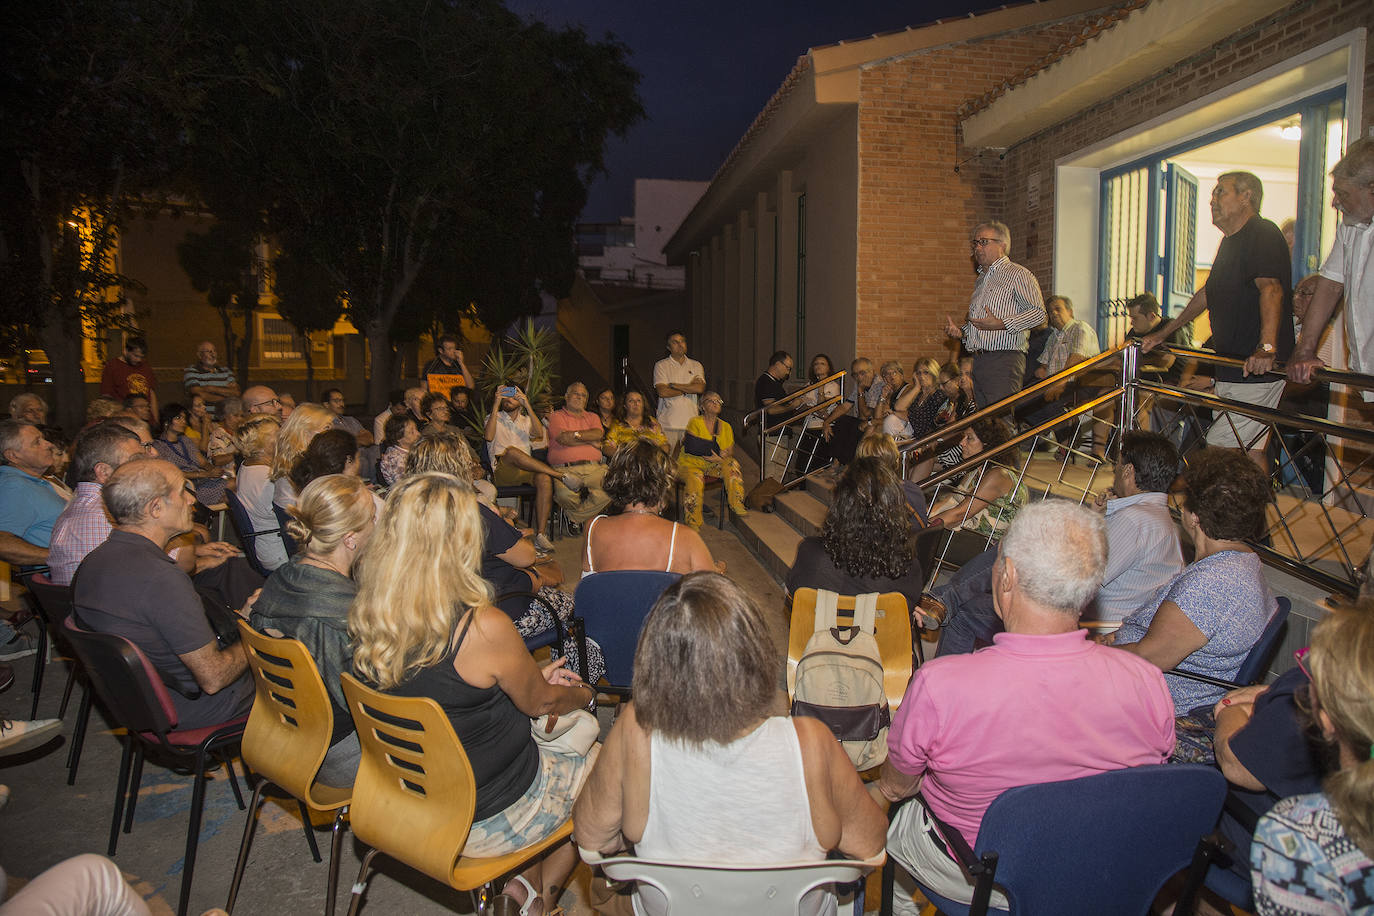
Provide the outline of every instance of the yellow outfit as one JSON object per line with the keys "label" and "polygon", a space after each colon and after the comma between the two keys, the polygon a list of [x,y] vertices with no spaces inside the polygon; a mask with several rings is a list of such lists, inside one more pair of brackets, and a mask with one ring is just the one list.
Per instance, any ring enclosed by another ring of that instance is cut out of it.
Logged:
{"label": "yellow outfit", "polygon": [[724,480],[730,506],[737,515],[745,515],[743,483],[739,463],[733,457],[721,460],[687,454],[685,445],[686,437],[693,436],[709,440],[715,438],[717,454],[734,446],[733,432],[729,423],[718,418],[715,436],[708,430],[704,416],[698,416],[691,419],[686,427],[683,448],[678,457],[678,478],[685,485],[683,506],[686,524],[696,530],[702,526],[702,500],[706,475]]}
{"label": "yellow outfit", "polygon": [[655,421],[651,427],[631,427],[617,420],[606,433],[605,440],[615,444],[617,450],[626,445],[631,445],[641,438],[651,442],[657,446],[666,449],[667,439],[660,426]]}

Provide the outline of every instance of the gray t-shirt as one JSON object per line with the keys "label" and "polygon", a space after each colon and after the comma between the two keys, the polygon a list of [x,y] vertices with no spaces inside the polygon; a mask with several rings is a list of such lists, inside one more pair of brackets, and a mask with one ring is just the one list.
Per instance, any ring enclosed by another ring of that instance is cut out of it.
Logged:
{"label": "gray t-shirt", "polygon": [[[141,649],[153,666],[169,676],[190,693],[200,689],[190,670],[179,657],[215,641],[200,598],[188,576],[159,547],[145,537],[117,529],[83,561],[73,582],[73,606],[82,627],[125,637]],[[197,728],[217,724],[249,712],[254,696],[253,676],[246,670],[239,679],[212,695],[202,693],[194,701],[173,690],[168,690],[178,716],[177,729]]]}

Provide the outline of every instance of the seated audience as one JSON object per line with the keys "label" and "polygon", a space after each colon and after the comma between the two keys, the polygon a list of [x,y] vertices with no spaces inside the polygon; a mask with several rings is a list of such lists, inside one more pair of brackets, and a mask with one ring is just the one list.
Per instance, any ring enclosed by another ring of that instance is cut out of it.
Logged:
{"label": "seated audience", "polygon": [[621,448],[641,440],[649,441],[668,455],[670,448],[668,440],[642,393],[632,390],[624,395],[615,421],[606,433],[602,447],[606,456],[612,456]]}
{"label": "seated audience", "polygon": [[614,390],[610,388],[604,388],[597,394],[596,403],[596,411],[601,422],[604,430],[609,430],[616,418],[617,400]]}
{"label": "seated audience", "polygon": [[730,509],[739,517],[749,514],[744,502],[743,479],[738,460],[733,458],[734,438],[731,425],[719,415],[724,402],[718,392],[706,391],[701,400],[701,414],[688,422],[677,462],[677,479],[683,483],[683,513],[687,524],[695,530],[702,526],[702,506],[705,476],[720,478],[725,487]]}
{"label": "seated audience", "polygon": [[[1145,605],[1124,619],[1119,630],[1104,637],[1110,644],[1143,657],[1167,673],[1174,667],[1224,680],[1232,680],[1278,605],[1264,578],[1261,560],[1244,541],[1261,535],[1272,492],[1267,477],[1241,452],[1224,449],[1206,449],[1194,452],[1181,476],[1183,491],[1181,522],[1196,548],[1195,561],[1182,570]],[[1221,699],[1223,688],[1166,674],[1178,716]]]}
{"label": "seated audience", "polygon": [[409,451],[420,438],[419,428],[416,422],[407,415],[392,415],[386,419],[381,444],[381,457],[378,463],[378,481],[381,485],[389,487],[395,484],[403,474]]}
{"label": "seated audience", "polygon": [[[350,614],[354,671],[379,689],[396,695],[432,697],[443,707],[468,758],[476,784],[474,822],[463,853],[469,857],[503,856],[545,838],[567,819],[597,750],[585,758],[554,753],[538,745],[531,732],[529,718],[545,714],[564,714],[589,704],[595,693],[558,659],[539,669],[508,616],[491,606],[492,589],[479,575],[483,539],[481,515],[472,489],[451,475],[428,473],[405,478],[393,489],[357,571],[359,591]],[[575,847],[566,842],[533,863],[506,885],[504,892],[534,913],[551,913],[576,861]],[[445,557],[444,563],[416,563],[416,557]]]}
{"label": "seated audience", "polygon": [[39,427],[43,426],[47,423],[48,405],[42,397],[32,392],[21,392],[10,399],[8,407],[9,419],[26,422]]}
{"label": "seated audience", "polygon": [[[824,433],[826,421],[838,407],[838,403],[808,416],[805,421],[805,429],[798,447],[799,452],[804,458],[800,463],[801,472],[806,473],[814,469],[826,467],[832,463],[832,455],[829,442]],[[815,389],[799,398],[797,404],[798,409],[802,411],[808,410],[842,394],[841,381],[835,380]],[[818,353],[813,358],[807,380],[807,386],[815,384],[835,373],[828,354]]]}
{"label": "seated audience", "polygon": [[832,455],[843,465],[853,460],[855,449],[863,436],[870,432],[872,418],[882,391],[882,385],[876,383],[871,360],[860,356],[851,363],[850,370],[844,381],[841,402],[822,424],[822,435],[829,441]]}
{"label": "seated audience", "polygon": [[121,413],[124,409],[122,403],[112,398],[104,396],[97,396],[86,405],[85,420],[85,426],[89,427],[100,421]]}
{"label": "seated audience", "polygon": [[267,580],[249,618],[254,628],[262,632],[300,640],[316,663],[333,707],[334,726],[329,748],[317,778],[332,787],[352,785],[361,753],[339,676],[352,668],[347,616],[358,589],[352,578],[355,562],[374,531],[378,508],[365,484],[355,476],[336,474],[317,478],[301,488],[288,528],[301,550]]}
{"label": "seated audience", "polygon": [[[1133,430],[1123,436],[1120,457],[1113,471],[1113,486],[1098,499],[1095,507],[1104,512],[1108,543],[1108,561],[1103,583],[1085,615],[1098,620],[1116,622],[1146,605],[1161,587],[1167,584],[1184,568],[1177,529],[1168,509],[1167,492],[1177,475],[1179,456],[1171,441],[1160,434]],[[991,575],[997,552],[995,546],[962,565],[949,582],[924,599],[925,604],[943,615],[944,623],[937,656],[973,652],[979,642],[989,642],[1003,627],[993,607]]]}
{"label": "seated audience", "polygon": [[798,546],[796,560],[785,581],[788,596],[805,587],[830,590],[842,595],[899,592],[906,596],[908,607],[918,612],[925,577],[914,551],[913,519],[895,473],[879,458],[856,458],[838,481],[820,535],[804,538]]}
{"label": "seated audience", "polygon": [[322,405],[334,412],[336,418],[333,422],[335,428],[341,429],[354,435],[361,449],[374,445],[373,433],[368,430],[355,418],[346,414],[347,404],[343,392],[337,388],[329,388],[323,394],[321,400]]}
{"label": "seated audience", "polygon": [[233,473],[235,460],[238,456],[234,439],[241,425],[247,419],[241,398],[225,398],[219,405],[219,422],[212,427],[208,441],[203,450],[206,456],[214,466],[226,469]]}
{"label": "seated audience", "polygon": [[155,418],[149,398],[143,394],[132,394],[123,399],[125,413],[143,421],[151,426],[155,424]]}
{"label": "seated audience", "polygon": [[451,422],[453,412],[452,405],[444,394],[435,392],[429,392],[422,398],[420,408],[422,418],[425,422],[420,430],[422,435],[454,428]]}
{"label": "seated audience", "polygon": [[[574,812],[574,837],[579,846],[609,856],[633,845],[636,856],[679,862],[727,862],[751,865],[823,860],[832,849],[849,858],[871,858],[882,849],[885,820],[837,742],[819,720],[781,715],[776,679],[785,659],[763,614],[745,591],[721,575],[700,572],[683,578],[665,591],[645,620],[635,657],[633,703],[618,716]],[[646,883],[635,890],[635,912],[660,915],[668,910],[662,894]],[[804,899],[802,913],[833,911],[833,894],[821,887]]]}
{"label": "seated audience", "polygon": [[283,419],[271,465],[269,477],[273,484],[273,504],[284,509],[288,508],[295,503],[297,492],[291,482],[290,474],[296,463],[317,435],[332,427],[335,417],[334,413],[318,404],[306,403],[292,409],[288,415],[283,404]]}
{"label": "seated audience", "polygon": [[[575,526],[579,526],[605,509],[610,500],[602,488],[606,467],[601,445],[605,433],[600,418],[595,412],[587,410],[588,389],[582,382],[572,382],[565,391],[565,406],[550,415],[548,430],[548,463],[565,475],[554,482],[554,497]],[[579,484],[577,488],[569,487],[567,477],[575,478]]]}
{"label": "seated audience", "polygon": [[[272,507],[274,488],[269,478],[281,425],[276,416],[269,414],[250,415],[239,429],[236,439],[237,450],[243,459],[236,478],[235,492],[248,516],[254,532],[275,532],[280,526]],[[260,565],[269,572],[288,561],[285,546],[279,534],[268,533],[254,538],[244,548],[252,550]]]}
{"label": "seated audience", "polygon": [[[1013,469],[1019,468],[1019,452],[1013,450],[1000,454],[992,463],[969,470],[932,507],[932,517],[954,532],[944,555],[950,562],[961,565],[981,553],[1006,530],[1029,495],[1024,485],[1016,480]],[[1014,437],[1014,432],[1007,422],[998,418],[988,417],[975,423],[966,430],[960,444],[963,460],[967,461],[986,451],[994,450]]]}
{"label": "seated audience", "polygon": [[1279,802],[1259,820],[1251,852],[1256,913],[1264,916],[1294,913],[1374,913],[1374,754],[1374,619],[1368,606],[1336,610],[1313,629],[1311,650],[1304,662],[1311,673],[1310,702],[1304,707],[1332,756],[1338,761],[1338,770],[1324,780],[1321,793],[1298,795]]}
{"label": "seated audience", "polygon": [[661,517],[674,479],[667,456],[650,441],[641,440],[617,450],[603,484],[617,514],[596,516],[586,524],[583,551],[583,577],[599,571],[622,570],[661,570],[683,573],[716,568],[708,548],[698,533],[689,527]]}
{"label": "seated audience", "polygon": [[855,451],[855,458],[875,458],[881,460],[898,477],[907,506],[921,527],[925,527],[929,521],[929,512],[925,496],[919,485],[912,481],[901,479],[901,454],[894,438],[884,433],[874,433],[863,437]]}
{"label": "seated audience", "polygon": [[223,471],[210,463],[187,434],[190,417],[188,410],[181,403],[171,402],[163,408],[161,416],[161,431],[154,444],[159,456],[175,465],[194,486],[197,500],[204,506],[218,505],[224,502],[224,488]]}
{"label": "seated audience", "polygon": [[385,438],[384,424],[392,416],[404,415],[407,411],[406,404],[406,389],[392,389],[388,396],[388,406],[373,419],[373,438],[376,443],[382,443]]}
{"label": "seated audience", "polygon": [[169,692],[177,713],[179,729],[191,729],[214,725],[248,713],[255,693],[243,648],[237,643],[221,649],[191,579],[170,561],[165,552],[168,541],[192,529],[191,510],[195,500],[182,473],[169,462],[152,458],[126,462],[109,477],[101,496],[116,526],[106,541],[85,557],[73,582],[73,613],[82,627],[126,637],[144,652],[152,666],[175,685]]}
{"label": "seated audience", "polygon": [[195,395],[190,400],[187,406],[188,414],[188,421],[185,435],[203,452],[215,425],[203,397]]}
{"label": "seated audience", "polygon": [[[292,469],[289,476],[293,490],[299,494],[311,482],[320,477],[337,474],[361,478],[361,456],[356,439],[352,434],[337,428],[330,428],[316,435]],[[372,496],[379,513],[382,507],[382,500],[375,492]]]}
{"label": "seated audience", "polygon": [[912,431],[905,410],[896,409],[897,403],[909,394],[913,395],[920,389],[916,384],[906,382],[901,365],[894,360],[883,364],[881,372],[884,388],[875,416],[879,429],[897,439],[911,439]]}
{"label": "seated audience", "polygon": [[[496,488],[482,476],[486,473],[464,436],[453,429],[421,436],[409,450],[402,470],[405,476],[432,471],[449,473],[471,483],[480,501],[489,508],[502,512],[496,505]],[[513,510],[505,510],[511,512],[511,518],[517,517]]]}
{"label": "seated audience", "polygon": [[53,526],[67,502],[53,484],[44,478],[54,462],[54,448],[37,427],[27,421],[10,419],[0,423],[0,481],[0,539],[7,561],[20,565],[40,565],[46,563]]}
{"label": "seated audience", "polygon": [[891,407],[897,415],[905,414],[911,438],[923,438],[935,429],[937,415],[944,406],[947,399],[939,383],[940,367],[938,362],[930,357],[916,361],[913,371],[916,384],[907,386]]}
{"label": "seated audience", "polygon": [[768,366],[755,382],[755,411],[766,410],[768,425],[784,420],[794,413],[798,405],[794,402],[780,403],[787,395],[784,385],[794,367],[794,361],[790,354],[780,349],[770,356]]}
{"label": "seated audience", "polygon": [[[1166,762],[1174,743],[1174,714],[1164,679],[1156,667],[1089,641],[1078,625],[1080,613],[1100,588],[1107,558],[1107,541],[1101,516],[1067,501],[1051,500],[1022,508],[1003,539],[994,574],[995,605],[1006,626],[990,647],[973,654],[933,659],[917,669],[888,734],[889,755],[876,788],[890,802],[914,795],[919,785],[922,797],[902,808],[893,818],[888,835],[887,851],[901,866],[939,894],[968,904],[972,897],[972,883],[935,832],[933,813],[974,846],[985,810],[1002,791],[1016,786],[1073,779],[1122,768]],[[994,889],[990,905],[1006,910],[1005,895]],[[899,894],[898,912],[915,912],[906,894]]]}
{"label": "seated audience", "polygon": [[279,420],[284,420],[281,401],[274,390],[265,386],[252,386],[243,392],[242,397],[245,411],[250,415],[259,414],[271,415]]}
{"label": "seated audience", "polygon": [[560,480],[571,491],[580,493],[584,486],[580,477],[554,468],[533,456],[536,451],[547,446],[547,432],[523,391],[514,385],[497,387],[485,428],[485,436],[493,469],[492,482],[497,486],[533,485],[535,489],[535,547],[542,553],[553,553],[553,546],[546,533],[552,508],[553,481]]}

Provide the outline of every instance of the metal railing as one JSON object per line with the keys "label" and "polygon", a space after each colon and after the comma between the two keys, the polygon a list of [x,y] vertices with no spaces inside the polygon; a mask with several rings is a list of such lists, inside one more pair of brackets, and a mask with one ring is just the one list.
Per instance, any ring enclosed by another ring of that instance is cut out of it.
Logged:
{"label": "metal railing", "polygon": [[[1331,592],[1354,595],[1363,581],[1363,566],[1374,524],[1367,521],[1374,504],[1374,429],[1344,424],[1332,419],[1253,405],[1206,392],[1140,377],[1139,343],[1129,342],[1062,371],[1006,399],[984,407],[920,439],[899,443],[906,477],[916,457],[935,455],[957,443],[966,429],[987,417],[1003,417],[1040,400],[1049,388],[1064,382],[1082,383],[1090,373],[1100,376],[1120,361],[1119,379],[1110,388],[1093,381],[1098,391],[1062,413],[1024,430],[1002,445],[946,466],[938,466],[917,481],[931,493],[932,506],[951,491],[967,495],[995,465],[1014,477],[1014,485],[1045,496],[1072,497],[1086,501],[1107,467],[1122,432],[1141,427],[1141,420],[1150,416],[1178,444],[1184,462],[1193,450],[1206,445],[1202,432],[1213,423],[1227,422],[1234,435],[1238,416],[1261,423],[1260,430],[1243,443],[1247,448],[1266,442],[1277,499],[1265,535],[1250,544],[1266,563]],[[1202,350],[1162,346],[1160,350],[1204,366],[1241,368],[1245,362]],[[1314,381],[1374,390],[1374,376],[1324,369],[1314,373]],[[1310,477],[1317,453],[1321,452],[1321,484],[1315,487]],[[1269,373],[1273,380],[1287,378],[1282,366]],[[1055,441],[1054,433],[1067,434],[1067,441]],[[1014,453],[1020,457],[1012,463],[1003,459]],[[971,500],[964,517],[975,509]]]}
{"label": "metal railing", "polygon": [[[804,469],[792,476],[793,462],[800,454],[813,459],[819,443],[813,438],[807,443],[807,421],[814,416],[827,416],[843,399],[846,370],[840,370],[751,412],[745,416],[744,429],[757,423],[759,432],[759,468],[761,477],[772,476],[769,472],[779,455],[783,454],[782,465],[776,478],[786,491],[827,470],[829,462],[821,467],[812,467],[809,462]],[[840,393],[799,410],[779,410],[801,404],[814,392],[819,392],[832,383],[838,383]],[[807,444],[813,446],[808,454],[804,451]]]}

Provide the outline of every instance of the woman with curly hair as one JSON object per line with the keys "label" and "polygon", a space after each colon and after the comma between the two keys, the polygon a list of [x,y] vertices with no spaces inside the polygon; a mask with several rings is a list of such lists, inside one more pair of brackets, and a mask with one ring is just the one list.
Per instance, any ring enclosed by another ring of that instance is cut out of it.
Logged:
{"label": "woman with curly hair", "polygon": [[1325,779],[1320,793],[1298,795],[1279,801],[1258,823],[1250,853],[1256,913],[1267,916],[1290,913],[1370,913],[1374,908],[1374,759],[1374,607],[1365,603],[1334,611],[1313,629],[1310,650],[1300,662],[1312,675],[1305,712],[1340,768]]}
{"label": "woman with curly hair", "polygon": [[[424,473],[402,479],[393,489],[357,567],[358,594],[348,615],[355,672],[385,693],[434,698],[448,716],[468,758],[476,784],[473,824],[463,851],[468,857],[504,856],[544,839],[566,822],[598,748],[585,757],[559,754],[538,745],[531,732],[530,718],[546,714],[564,714],[589,704],[595,692],[559,659],[539,668],[508,616],[492,606],[492,587],[480,577],[483,522],[471,487],[449,474]],[[572,843],[562,843],[514,878],[504,888],[529,914],[552,912],[577,858]],[[425,557],[443,557],[445,562],[416,562]]]}
{"label": "woman with curly hair", "polygon": [[583,552],[583,577],[599,571],[624,570],[660,570],[683,573],[718,568],[701,536],[691,528],[661,517],[674,477],[667,455],[651,441],[640,439],[618,450],[612,459],[602,486],[611,499],[614,514],[596,516],[585,525]]}
{"label": "woman with curly hair", "polygon": [[1266,475],[1242,452],[1225,449],[1205,449],[1192,454],[1181,476],[1184,492],[1180,522],[1196,547],[1195,560],[1157,593],[1153,601],[1124,619],[1119,629],[1103,640],[1147,659],[1165,671],[1178,716],[1222,698],[1224,688],[1167,674],[1174,667],[1230,682],[1278,606],[1264,578],[1261,560],[1245,541],[1262,535],[1272,491]]}
{"label": "woman with curly hair", "polygon": [[805,537],[798,547],[796,560],[785,581],[788,596],[800,588],[826,589],[844,595],[896,592],[906,595],[909,607],[918,607],[925,578],[914,551],[913,518],[896,474],[881,458],[861,457],[852,462],[835,487],[831,506],[819,536]]}
{"label": "woman with curly hair", "polygon": [[648,402],[642,393],[632,390],[626,393],[616,413],[615,423],[608,429],[602,444],[602,450],[608,456],[612,456],[623,447],[641,440],[650,442],[662,450],[666,456],[670,451],[670,445]]}

